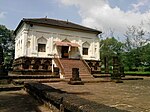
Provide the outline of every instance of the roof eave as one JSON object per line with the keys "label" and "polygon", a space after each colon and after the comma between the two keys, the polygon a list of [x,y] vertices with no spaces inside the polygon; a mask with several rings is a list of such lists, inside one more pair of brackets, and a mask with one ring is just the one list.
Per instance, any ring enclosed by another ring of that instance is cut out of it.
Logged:
{"label": "roof eave", "polygon": [[24,20],[21,20],[19,24],[15,30],[14,33],[14,35],[16,35],[18,30],[21,26],[23,24]]}
{"label": "roof eave", "polygon": [[59,28],[59,27],[67,29],[78,30],[89,32],[93,32],[97,34],[103,33],[101,31],[93,29],[91,30],[86,30],[78,28],[67,27],[63,26],[55,25],[48,24],[35,22],[29,21],[23,21],[28,24],[40,25],[43,26],[41,25],[46,26],[51,26]]}
{"label": "roof eave", "polygon": [[63,27],[64,26],[53,25],[42,23],[37,22],[29,21],[28,20],[23,18],[20,22],[16,29],[15,28],[14,35],[18,34],[17,33],[17,32],[23,23],[31,24],[40,25],[52,26],[57,27],[61,27],[66,29],[79,30],[85,31],[88,32],[92,32],[98,34],[103,33],[101,31],[90,28],[92,29],[90,30],[91,29],[87,30],[82,29],[78,28],[66,27],[65,26]]}

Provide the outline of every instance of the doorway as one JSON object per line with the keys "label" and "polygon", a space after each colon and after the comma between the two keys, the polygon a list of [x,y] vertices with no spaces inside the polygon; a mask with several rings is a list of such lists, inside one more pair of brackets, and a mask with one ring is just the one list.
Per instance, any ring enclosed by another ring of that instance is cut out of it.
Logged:
{"label": "doorway", "polygon": [[69,46],[62,46],[61,52],[62,56],[62,58],[68,58],[69,56],[68,52],[69,48]]}

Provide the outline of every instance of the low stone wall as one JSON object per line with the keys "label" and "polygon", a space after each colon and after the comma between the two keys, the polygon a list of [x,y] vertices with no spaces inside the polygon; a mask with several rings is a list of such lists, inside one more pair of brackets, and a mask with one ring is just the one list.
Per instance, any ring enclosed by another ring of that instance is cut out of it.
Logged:
{"label": "low stone wall", "polygon": [[68,93],[43,84],[37,83],[28,83],[24,85],[26,86],[25,87],[26,91],[38,99],[43,102],[47,105],[55,112],[126,112],[128,111],[121,110],[111,107],[107,106],[103,104],[99,104],[95,102],[94,102],[84,99],[72,94],[68,94]]}

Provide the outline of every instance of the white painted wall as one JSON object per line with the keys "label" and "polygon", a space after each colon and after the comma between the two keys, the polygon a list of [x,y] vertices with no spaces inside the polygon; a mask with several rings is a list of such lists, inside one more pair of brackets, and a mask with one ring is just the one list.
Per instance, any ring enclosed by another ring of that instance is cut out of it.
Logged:
{"label": "white painted wall", "polygon": [[[15,43],[15,59],[23,56],[34,57],[47,57],[52,58],[54,55],[55,54],[59,56],[60,51],[61,47],[56,47],[55,42],[57,41],[61,41],[65,39],[69,40],[70,42],[79,44],[81,46],[77,49],[79,49],[79,52],[74,53],[73,51],[71,52],[70,53],[70,57],[74,58],[78,56],[79,54],[81,55],[83,59],[95,60],[99,60],[100,59],[99,52],[99,40],[96,34],[92,33],[82,32],[69,30],[63,29],[54,28],[46,27],[41,26],[33,25],[33,27],[27,24],[24,24],[19,30],[19,31],[16,36]],[[47,41],[46,48],[46,52],[38,52],[37,40],[42,37],[44,37]],[[88,42],[90,44],[89,49],[89,55],[82,55],[82,45],[84,42]],[[30,42],[30,46],[29,44]]]}

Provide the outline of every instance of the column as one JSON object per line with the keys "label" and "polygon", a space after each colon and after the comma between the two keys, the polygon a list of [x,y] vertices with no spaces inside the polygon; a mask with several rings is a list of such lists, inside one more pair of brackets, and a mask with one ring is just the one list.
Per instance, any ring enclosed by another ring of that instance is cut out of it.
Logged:
{"label": "column", "polygon": [[26,56],[27,54],[27,39],[28,35],[27,37],[28,31],[24,31],[23,33],[22,44],[22,56]]}
{"label": "column", "polygon": [[31,36],[31,56],[34,52],[34,36]]}
{"label": "column", "polygon": [[82,57],[82,49],[83,51],[82,46],[82,40],[79,40],[79,46],[80,44],[79,51],[79,52]]}
{"label": "column", "polygon": [[53,54],[53,37],[51,37],[50,40],[50,53]]}
{"label": "column", "polygon": [[46,44],[46,53],[49,57],[50,56],[51,48],[50,47],[51,43],[51,39],[49,37]]}
{"label": "column", "polygon": [[37,42],[36,37],[33,31],[30,33],[32,34],[31,39],[31,55],[33,56],[37,56],[37,48],[36,50]]}
{"label": "column", "polygon": [[93,38],[92,47],[92,57],[95,58],[96,57],[95,52],[95,40]]}
{"label": "column", "polygon": [[32,36],[34,37],[34,52],[37,57],[38,50],[38,48],[37,37],[36,36]]}

